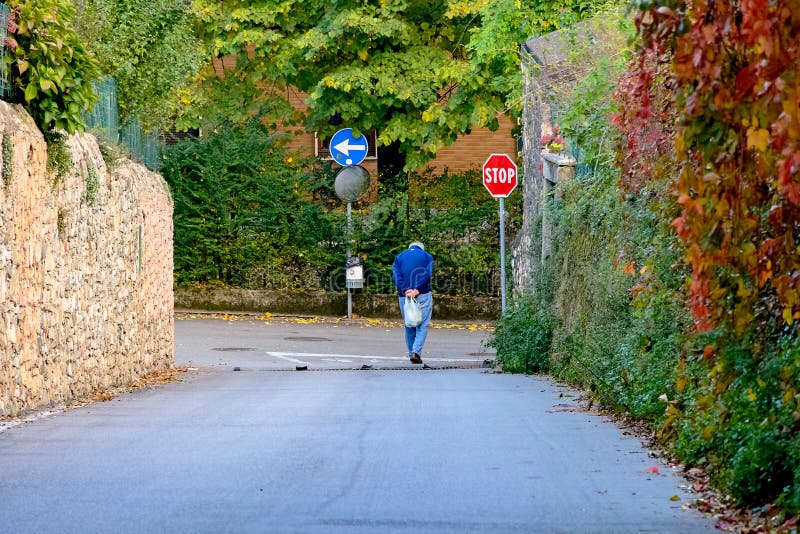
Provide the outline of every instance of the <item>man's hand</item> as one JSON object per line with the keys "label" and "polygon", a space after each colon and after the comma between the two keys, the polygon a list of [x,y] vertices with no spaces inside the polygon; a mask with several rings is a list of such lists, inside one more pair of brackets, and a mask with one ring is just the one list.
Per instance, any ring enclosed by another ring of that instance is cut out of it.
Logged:
{"label": "man's hand", "polygon": [[414,298],[418,296],[419,294],[419,290],[415,289],[409,289],[405,291],[405,296]]}

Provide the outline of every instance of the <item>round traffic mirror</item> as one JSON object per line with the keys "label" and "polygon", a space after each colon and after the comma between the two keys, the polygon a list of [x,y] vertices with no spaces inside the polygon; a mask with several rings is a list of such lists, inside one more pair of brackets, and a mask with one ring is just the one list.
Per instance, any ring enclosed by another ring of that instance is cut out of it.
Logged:
{"label": "round traffic mirror", "polygon": [[370,185],[370,177],[368,172],[360,166],[348,166],[342,168],[337,174],[335,180],[334,189],[337,196],[342,200],[350,202],[356,200],[365,194]]}

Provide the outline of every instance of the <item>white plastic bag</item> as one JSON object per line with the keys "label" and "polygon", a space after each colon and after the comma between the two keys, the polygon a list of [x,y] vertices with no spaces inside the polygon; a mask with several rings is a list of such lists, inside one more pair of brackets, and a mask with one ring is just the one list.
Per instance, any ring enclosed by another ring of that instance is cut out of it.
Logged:
{"label": "white plastic bag", "polygon": [[422,321],[422,313],[419,305],[416,299],[412,297],[406,297],[404,307],[404,321],[406,327],[413,328],[419,325]]}

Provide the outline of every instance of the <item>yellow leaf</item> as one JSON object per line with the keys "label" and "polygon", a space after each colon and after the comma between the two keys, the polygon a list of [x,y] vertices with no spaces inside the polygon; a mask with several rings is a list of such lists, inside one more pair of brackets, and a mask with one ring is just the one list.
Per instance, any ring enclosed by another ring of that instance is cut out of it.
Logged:
{"label": "yellow leaf", "polygon": [[748,398],[751,402],[755,402],[757,400],[757,396],[752,389],[753,388],[748,388]]}
{"label": "yellow leaf", "polygon": [[686,386],[687,382],[687,380],[685,376],[678,376],[676,380],[676,388],[679,392],[683,392]]}
{"label": "yellow leaf", "polygon": [[670,501],[679,501],[680,499],[681,498],[677,495],[674,495],[670,497]]}
{"label": "yellow leaf", "polygon": [[737,306],[734,312],[734,325],[737,332],[743,332],[750,324],[753,318],[753,315],[745,303],[741,303],[741,304]]}
{"label": "yellow leaf", "polygon": [[680,416],[683,415],[683,412],[672,404],[669,404],[666,409],[666,413],[670,415]]}
{"label": "yellow leaf", "polygon": [[792,309],[787,307],[783,311],[782,315],[784,319],[788,325],[792,325],[794,320]]}
{"label": "yellow leaf", "polygon": [[362,61],[366,61],[369,55],[367,50],[361,50],[357,52],[359,57]]}
{"label": "yellow leaf", "polygon": [[749,128],[747,134],[747,147],[761,151],[766,150],[769,139],[769,131],[763,128],[757,129],[753,128]]}
{"label": "yellow leaf", "polygon": [[750,296],[751,292],[746,286],[744,282],[740,279],[738,279],[737,282],[738,284],[738,288],[736,294],[739,297],[746,297]]}

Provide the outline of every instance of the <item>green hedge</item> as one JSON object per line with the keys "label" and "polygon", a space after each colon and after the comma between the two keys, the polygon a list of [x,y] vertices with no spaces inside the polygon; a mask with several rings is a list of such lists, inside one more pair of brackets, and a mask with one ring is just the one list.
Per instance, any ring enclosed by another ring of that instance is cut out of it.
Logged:
{"label": "green hedge", "polygon": [[[285,146],[286,137],[271,132],[256,119],[245,125],[222,125],[203,137],[183,141],[165,151],[163,173],[172,190],[175,204],[175,279],[177,286],[217,285],[256,289],[305,289],[337,291],[345,290],[346,221],[345,208],[332,192],[337,169],[291,153]],[[366,293],[393,293],[391,278],[392,260],[413,240],[422,240],[435,259],[434,291],[445,294],[494,295],[499,293],[498,203],[484,190],[479,171],[463,173],[422,174],[380,177],[377,198],[353,204],[351,251],[365,259]],[[515,193],[508,201],[507,235],[512,237],[521,217],[521,193]]]}
{"label": "green hedge", "polygon": [[[587,174],[559,185],[559,194],[545,201],[544,209],[554,226],[552,254],[531,273],[535,284],[532,296],[514,299],[497,327],[493,342],[505,369],[515,372],[544,370],[561,380],[586,388],[605,407],[649,421],[662,443],[687,465],[706,467],[718,487],[742,506],[760,506],[775,502],[786,515],[800,513],[800,338],[797,325],[770,323],[769,300],[763,298],[761,312],[742,335],[720,327],[711,333],[697,334],[685,300],[690,281],[690,267],[684,263],[685,250],[670,224],[681,211],[670,185],[679,171],[671,157],[660,159],[654,176],[641,175],[642,188],[633,193],[619,185],[620,170],[612,164],[615,133],[609,124],[614,108],[611,93],[615,85],[608,71],[592,74],[578,86],[562,126],[567,136],[595,149]],[[714,359],[704,356],[716,346]],[[542,238],[538,228],[533,242]],[[607,152],[600,152],[602,138]]]}

